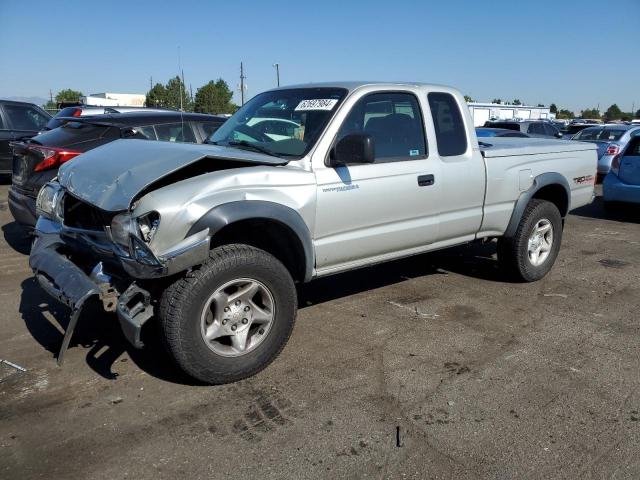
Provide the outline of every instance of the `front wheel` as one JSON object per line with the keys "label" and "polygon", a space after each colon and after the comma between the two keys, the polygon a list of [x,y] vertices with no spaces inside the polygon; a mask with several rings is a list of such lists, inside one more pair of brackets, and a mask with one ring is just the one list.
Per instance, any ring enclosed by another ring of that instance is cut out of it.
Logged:
{"label": "front wheel", "polygon": [[559,252],[562,236],[562,218],[558,209],[553,203],[544,200],[534,199],[527,205],[514,236],[509,238],[503,237],[498,240],[498,258],[501,265],[508,274],[517,280],[529,282],[538,280],[545,276],[551,269]]}
{"label": "front wheel", "polygon": [[160,318],[168,350],[182,369],[189,375],[207,384],[219,384],[237,381],[255,374],[270,364],[283,349],[293,329],[297,306],[295,285],[287,269],[273,256],[259,249],[245,245],[228,245],[211,250],[208,261],[189,275],[176,281],[163,293],[160,304]]}

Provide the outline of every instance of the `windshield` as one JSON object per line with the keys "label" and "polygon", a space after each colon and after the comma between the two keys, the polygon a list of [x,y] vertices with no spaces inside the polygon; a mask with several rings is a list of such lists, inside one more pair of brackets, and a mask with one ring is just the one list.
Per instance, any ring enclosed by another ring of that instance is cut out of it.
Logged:
{"label": "windshield", "polygon": [[301,157],[307,154],[311,149],[346,95],[347,90],[338,88],[301,88],[266,92],[258,95],[247,103],[231,117],[208,139],[208,143],[258,150],[271,155]]}

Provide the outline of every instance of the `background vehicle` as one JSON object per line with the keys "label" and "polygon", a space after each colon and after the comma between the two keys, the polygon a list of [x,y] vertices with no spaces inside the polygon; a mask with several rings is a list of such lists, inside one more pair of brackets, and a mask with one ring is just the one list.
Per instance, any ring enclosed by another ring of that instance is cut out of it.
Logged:
{"label": "background vehicle", "polygon": [[55,177],[61,164],[82,153],[120,138],[134,138],[164,141],[202,143],[227,119],[210,115],[167,111],[155,112],[146,110],[129,113],[92,116],[72,118],[62,117],[67,123],[53,130],[42,133],[35,138],[28,141],[13,143],[13,169],[12,184],[9,191],[9,207],[16,221],[26,227],[34,227],[36,220],[35,202],[38,192],[42,186]]}
{"label": "background vehicle", "polygon": [[531,137],[538,138],[562,138],[562,132],[548,121],[490,121],[485,123],[484,127],[508,129],[519,131],[526,134]]}
{"label": "background vehicle", "polygon": [[640,126],[621,124],[606,124],[608,125],[594,126],[582,130],[573,136],[571,140],[594,143],[598,148],[598,164],[597,173],[601,177],[609,173],[613,159],[627,144],[631,138],[640,134]]}
{"label": "background vehicle", "polygon": [[562,129],[561,128],[561,133],[563,133],[563,139],[568,140],[572,140],[574,135],[579,132],[587,128],[593,127],[593,124],[584,123],[572,124],[571,123],[567,125]]}
{"label": "background vehicle", "polygon": [[109,106],[103,107],[80,105],[63,107],[55,116],[48,121],[44,130],[51,130],[60,126],[67,120],[62,120],[66,117],[77,117],[95,115],[123,113],[161,112],[170,111],[171,110],[166,110],[153,108],[139,107],[131,107]]}
{"label": "background vehicle", "polygon": [[51,115],[41,108],[32,103],[4,100],[0,100],[0,174],[6,174],[11,173],[11,161],[12,157],[10,145],[10,141],[25,137],[30,137],[37,134],[47,123],[51,119]]}
{"label": "background vehicle", "polygon": [[529,135],[526,134],[519,131],[508,129],[497,128],[477,127],[476,132],[477,137],[512,137],[529,138]]}
{"label": "background vehicle", "polygon": [[[115,310],[126,338],[139,349],[142,326],[156,314],[170,353],[184,371],[205,383],[226,383],[255,374],[276,358],[292,333],[297,308],[295,283],[485,238],[498,238],[498,255],[505,272],[519,281],[538,281],[552,268],[561,244],[563,219],[569,210],[592,202],[596,147],[585,143],[516,138],[493,138],[490,146],[479,146],[469,109],[459,91],[443,86],[394,83],[351,83],[290,86],[258,94],[243,106],[212,135],[206,146],[121,139],[86,153],[60,169],[58,180],[44,185],[38,197],[39,220],[29,262],[40,284],[55,298],[71,306],[73,314],[61,350],[62,356],[86,299],[98,295],[106,309]],[[286,138],[275,140],[250,125],[266,105],[277,105],[282,116],[302,126]]]}
{"label": "background vehicle", "polygon": [[635,135],[622,150],[618,155],[614,156],[609,173],[605,177],[603,183],[603,198],[606,210],[611,210],[615,209],[614,202],[635,203],[639,212],[640,210],[640,135]]}

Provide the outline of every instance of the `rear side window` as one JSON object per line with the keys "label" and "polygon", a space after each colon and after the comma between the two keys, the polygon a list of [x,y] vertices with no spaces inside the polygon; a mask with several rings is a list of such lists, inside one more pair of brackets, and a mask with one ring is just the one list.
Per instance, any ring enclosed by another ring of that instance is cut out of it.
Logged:
{"label": "rear side window", "polygon": [[558,132],[558,130],[554,127],[548,124],[543,124],[543,128],[544,128],[546,134],[552,136],[557,134]]}
{"label": "rear side window", "polygon": [[435,129],[438,149],[440,156],[454,156],[464,154],[467,150],[467,141],[466,130],[460,110],[455,99],[451,94],[439,92],[433,92],[428,94],[428,99]]}
{"label": "rear side window", "polygon": [[179,123],[155,125],[155,129],[158,140],[162,141],[179,142],[188,142],[193,143],[197,142],[190,124],[186,122],[184,123]]}
{"label": "rear side window", "polygon": [[626,130],[625,130],[604,129],[600,135],[599,140],[611,141],[615,141],[620,139],[626,132]]}
{"label": "rear side window", "polygon": [[49,119],[49,118],[35,108],[21,105],[5,105],[5,111],[14,129],[18,130],[37,131],[45,127]]}

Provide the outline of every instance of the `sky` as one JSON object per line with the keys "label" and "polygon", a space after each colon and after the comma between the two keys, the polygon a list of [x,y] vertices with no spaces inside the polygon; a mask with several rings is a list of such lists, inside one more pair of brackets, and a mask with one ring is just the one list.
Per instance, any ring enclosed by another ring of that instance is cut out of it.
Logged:
{"label": "sky", "polygon": [[519,99],[528,104],[555,104],[575,111],[600,105],[601,112],[614,102],[623,110],[640,109],[640,31],[640,0],[484,1],[441,0],[437,1],[374,0],[364,1],[329,0],[317,1],[151,1],[59,1],[0,0],[0,97],[33,96],[45,98],[63,88],[73,88],[86,94],[104,92],[147,93],[150,81],[163,83],[183,69],[186,83],[196,89],[212,79],[223,78],[235,92],[234,100],[240,102],[238,86],[241,60],[245,67],[247,99],[276,85],[275,62],[280,64],[281,85],[336,80],[389,80],[437,83],[453,86],[478,101]]}

